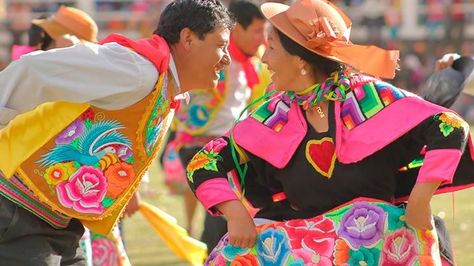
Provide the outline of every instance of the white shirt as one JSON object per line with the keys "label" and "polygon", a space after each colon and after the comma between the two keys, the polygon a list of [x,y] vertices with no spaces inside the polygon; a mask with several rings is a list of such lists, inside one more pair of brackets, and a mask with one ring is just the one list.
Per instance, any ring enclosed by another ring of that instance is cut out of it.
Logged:
{"label": "white shirt", "polygon": [[111,110],[121,109],[130,106],[142,99],[152,91],[158,78],[158,72],[155,67],[150,61],[133,51],[116,43],[109,43],[102,45],[89,43],[85,44],[78,44],[71,47],[31,53],[12,63],[0,73],[0,128],[4,127],[17,115],[31,110],[44,102],[62,101],[80,103],[89,103],[100,108]]}
{"label": "white shirt", "polygon": [[[247,102],[251,95],[251,89],[247,86],[247,81],[243,67],[239,62],[233,61],[230,66],[229,77],[225,77],[230,79],[229,88],[226,99],[221,108],[216,115],[214,121],[209,127],[207,134],[210,136],[220,136],[225,134],[233,125],[235,120],[239,118],[239,116],[246,106]],[[245,114],[242,119],[246,117]]]}
{"label": "white shirt", "polygon": [[[200,134],[200,136],[219,136],[223,135],[233,126],[234,122],[239,116],[246,106],[247,102],[251,95],[251,89],[247,86],[247,81],[242,64],[234,61],[230,64],[229,75],[225,77],[229,83],[228,91],[226,92],[226,96],[221,106],[210,123],[205,131]],[[214,96],[208,90],[200,90],[195,92],[190,92],[190,104],[187,106],[182,106],[178,111],[186,117],[192,105],[204,105],[210,101]],[[178,126],[178,131],[184,130]]]}

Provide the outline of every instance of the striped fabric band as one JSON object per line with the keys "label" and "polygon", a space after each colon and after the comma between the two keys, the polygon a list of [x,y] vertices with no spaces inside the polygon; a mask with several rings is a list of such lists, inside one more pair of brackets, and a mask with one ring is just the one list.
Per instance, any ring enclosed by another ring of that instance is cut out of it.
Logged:
{"label": "striped fabric band", "polygon": [[0,194],[11,201],[29,211],[52,226],[57,229],[61,229],[67,227],[71,218],[54,211],[50,210],[48,206],[40,201],[19,179],[16,175],[14,176],[8,181],[0,175]]}

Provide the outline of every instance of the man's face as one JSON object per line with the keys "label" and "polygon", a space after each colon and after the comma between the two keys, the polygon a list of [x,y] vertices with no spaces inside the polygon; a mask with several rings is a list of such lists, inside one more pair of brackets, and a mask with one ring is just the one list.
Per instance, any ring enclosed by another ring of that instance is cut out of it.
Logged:
{"label": "man's face", "polygon": [[265,36],[264,34],[265,28],[265,24],[266,20],[254,18],[249,26],[245,29],[239,24],[237,24],[232,34],[234,40],[237,45],[246,55],[250,56],[254,56],[257,52],[260,45],[264,44],[265,40]]}
{"label": "man's face", "polygon": [[188,65],[191,75],[187,78],[190,78],[188,84],[190,84],[189,89],[204,89],[216,87],[219,79],[219,73],[226,65],[230,64],[231,60],[227,48],[230,36],[230,32],[228,29],[221,27],[217,27],[213,32],[206,34],[202,40],[196,37],[193,39],[188,56]]}

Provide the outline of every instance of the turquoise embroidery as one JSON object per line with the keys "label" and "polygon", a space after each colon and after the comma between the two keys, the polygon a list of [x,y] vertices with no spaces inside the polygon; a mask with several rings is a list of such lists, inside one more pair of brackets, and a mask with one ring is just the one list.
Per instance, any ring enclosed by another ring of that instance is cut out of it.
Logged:
{"label": "turquoise embroidery", "polygon": [[170,104],[168,90],[168,75],[163,76],[163,83],[161,89],[160,95],[156,101],[151,114],[147,121],[145,131],[145,150],[148,155],[150,155],[154,152],[160,133],[162,129],[163,120],[163,116],[170,110]]}

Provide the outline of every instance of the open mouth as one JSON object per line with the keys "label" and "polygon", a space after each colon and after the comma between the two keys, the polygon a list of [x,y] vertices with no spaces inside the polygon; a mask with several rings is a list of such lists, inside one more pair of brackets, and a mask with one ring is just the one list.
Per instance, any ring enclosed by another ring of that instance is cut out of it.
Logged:
{"label": "open mouth", "polygon": [[221,71],[224,67],[222,64],[219,64],[214,68],[215,76],[217,76],[218,79],[219,77],[219,75]]}

